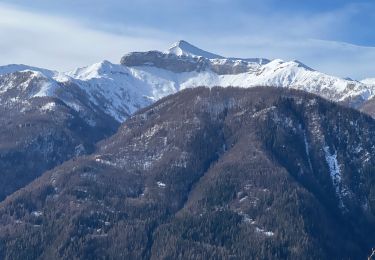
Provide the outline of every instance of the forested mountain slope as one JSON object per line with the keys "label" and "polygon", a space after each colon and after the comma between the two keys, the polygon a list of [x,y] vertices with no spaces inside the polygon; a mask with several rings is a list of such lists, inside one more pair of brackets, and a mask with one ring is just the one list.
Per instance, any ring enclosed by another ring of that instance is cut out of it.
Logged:
{"label": "forested mountain slope", "polygon": [[124,123],[115,135],[99,144],[97,153],[69,161],[46,173],[26,187],[13,194],[0,204],[0,258],[13,259],[39,258],[44,259],[100,259],[105,258],[116,259],[205,258],[262,259],[363,259],[375,242],[373,234],[375,230],[375,121],[370,117],[355,110],[338,105],[308,93],[278,88],[200,88],[186,90],[160,100],[153,105],[138,112]]}

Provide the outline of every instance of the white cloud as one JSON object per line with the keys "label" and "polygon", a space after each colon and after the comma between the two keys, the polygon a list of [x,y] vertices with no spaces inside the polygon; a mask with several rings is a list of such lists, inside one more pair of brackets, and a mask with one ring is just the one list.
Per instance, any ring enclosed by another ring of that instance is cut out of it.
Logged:
{"label": "white cloud", "polygon": [[168,44],[156,38],[146,37],[138,35],[131,36],[118,35],[88,28],[73,20],[42,14],[38,14],[23,10],[21,10],[9,5],[0,4],[0,48],[3,52],[0,56],[0,64],[21,63],[36,66],[59,70],[67,70],[86,65],[106,59],[118,63],[122,55],[130,51],[139,50],[145,50],[164,47]]}
{"label": "white cloud", "polygon": [[[111,23],[106,24],[102,21],[84,22],[79,22],[75,20],[23,10],[10,5],[0,4],[0,48],[3,52],[0,56],[0,64],[19,63],[59,70],[68,70],[106,59],[117,63],[122,55],[130,51],[138,51],[154,49],[164,50],[174,41],[184,39],[206,50],[227,56],[250,57],[281,58],[286,60],[297,59],[313,68],[329,74],[357,79],[369,77],[375,77],[375,48],[354,45],[337,42],[308,39],[309,38],[323,38],[331,33],[335,25],[351,16],[353,9],[349,8],[308,18],[299,16],[283,17],[276,15],[264,18],[260,15],[239,15],[237,19],[252,26],[240,28],[231,32],[213,30],[209,31],[201,30],[194,32],[187,33],[183,30],[165,32],[158,30],[157,21],[154,28],[145,28],[141,23],[137,26],[127,26],[126,22],[117,24]],[[325,29],[328,24],[333,26]],[[97,29],[93,27],[96,23]]]}

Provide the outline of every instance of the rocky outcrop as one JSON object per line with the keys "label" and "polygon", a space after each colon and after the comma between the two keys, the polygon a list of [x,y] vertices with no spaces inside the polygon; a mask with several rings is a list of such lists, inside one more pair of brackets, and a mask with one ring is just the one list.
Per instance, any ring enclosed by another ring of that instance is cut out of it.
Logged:
{"label": "rocky outcrop", "polygon": [[133,52],[126,55],[121,59],[120,63],[125,66],[131,67],[138,66],[152,66],[164,69],[178,73],[195,71],[199,72],[204,70],[209,67],[209,61],[203,57],[199,57],[179,56],[172,54],[167,54],[157,51],[150,51],[146,52]]}
{"label": "rocky outcrop", "polygon": [[176,55],[172,53],[165,53],[157,51],[149,51],[147,52],[133,52],[123,56],[120,62],[122,65],[130,67],[145,66],[152,66],[177,73],[197,71],[198,72],[209,70],[219,75],[234,75],[247,72],[254,71],[261,65],[270,61],[263,59],[246,59],[224,58],[208,59],[204,57],[200,56]]}

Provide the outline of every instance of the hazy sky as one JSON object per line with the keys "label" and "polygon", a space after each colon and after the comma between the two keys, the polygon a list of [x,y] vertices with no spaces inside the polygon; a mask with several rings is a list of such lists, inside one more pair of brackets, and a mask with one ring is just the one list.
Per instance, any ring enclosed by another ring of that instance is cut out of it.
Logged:
{"label": "hazy sky", "polygon": [[183,39],[203,49],[226,56],[280,58],[287,60],[296,59],[313,68],[330,74],[358,79],[375,76],[375,1],[317,0],[201,0],[161,0],[157,1],[139,0],[0,0],[0,65],[11,63],[20,63],[64,71],[96,62],[105,59],[115,62],[119,61],[122,55],[128,52],[154,49],[165,50],[175,41]]}

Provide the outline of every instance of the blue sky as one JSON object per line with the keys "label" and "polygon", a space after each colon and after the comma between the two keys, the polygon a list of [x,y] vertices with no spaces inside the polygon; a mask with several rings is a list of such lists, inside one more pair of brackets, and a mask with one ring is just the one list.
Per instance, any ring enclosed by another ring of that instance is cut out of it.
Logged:
{"label": "blue sky", "polygon": [[201,48],[226,56],[296,59],[311,67],[330,74],[358,79],[375,76],[375,35],[373,31],[375,24],[375,1],[317,0],[313,1],[303,0],[199,0],[161,0],[157,1],[143,0],[61,0],[57,1],[45,0],[0,0],[0,48],[4,51],[0,58],[0,64],[15,63],[23,63],[60,70],[68,70],[105,59],[116,62],[127,52],[137,50],[166,49],[175,41],[183,39]]}

